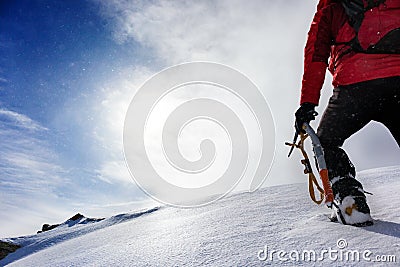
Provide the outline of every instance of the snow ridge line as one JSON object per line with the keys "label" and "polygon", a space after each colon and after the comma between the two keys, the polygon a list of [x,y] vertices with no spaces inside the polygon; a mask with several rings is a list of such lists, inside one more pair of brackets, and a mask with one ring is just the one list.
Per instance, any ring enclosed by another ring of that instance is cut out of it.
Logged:
{"label": "snow ridge line", "polygon": [[[10,254],[0,261],[0,266],[4,266],[18,260],[52,246],[87,234],[110,226],[115,225],[155,212],[163,207],[154,207],[149,209],[132,213],[125,213],[116,215],[98,222],[94,222],[87,224],[77,224],[70,226],[64,223],[54,229],[35,235],[25,237],[7,238],[6,242],[11,242],[21,246],[21,248]],[[47,235],[49,236],[43,239],[43,235]],[[73,230],[70,228],[76,228]]]}

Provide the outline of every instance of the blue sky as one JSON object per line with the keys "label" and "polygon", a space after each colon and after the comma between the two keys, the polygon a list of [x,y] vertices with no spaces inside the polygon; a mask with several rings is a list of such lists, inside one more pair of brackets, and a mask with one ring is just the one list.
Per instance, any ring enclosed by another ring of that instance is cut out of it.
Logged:
{"label": "blue sky", "polygon": [[[105,19],[100,16],[100,5],[89,1],[7,1],[1,3],[0,32],[0,88],[1,158],[1,191],[3,205],[0,210],[3,218],[9,218],[11,222],[28,208],[30,200],[40,200],[43,207],[47,201],[53,212],[47,215],[50,220],[54,217],[69,216],[78,208],[72,207],[80,203],[103,204],[115,202],[128,202],[143,196],[133,183],[111,183],[97,178],[100,174],[98,169],[108,152],[91,133],[96,123],[93,113],[93,103],[101,97],[98,91],[106,80],[119,75],[117,70],[137,64],[145,55],[134,41],[125,44],[117,43],[111,35],[112,28]],[[38,227],[43,223],[38,220],[34,222]],[[9,213],[14,209],[15,216]],[[18,198],[26,200],[19,203]],[[10,229],[12,234],[19,233]],[[35,217],[39,214],[27,215]]]}
{"label": "blue sky", "polygon": [[[112,0],[52,1],[51,0],[1,1],[0,8],[0,215],[0,237],[32,233],[44,223],[57,223],[78,212],[93,216],[105,216],[109,213],[139,208],[148,199],[137,187],[129,175],[123,158],[122,139],[123,121],[127,107],[135,92],[145,80],[164,68],[172,65],[195,60],[213,61],[231,66],[243,72],[258,85],[268,101],[275,120],[277,147],[274,164],[265,184],[270,185],[305,181],[299,161],[299,154],[287,160],[287,148],[282,144],[293,136],[293,113],[297,109],[302,71],[303,48],[307,32],[315,9],[316,1],[299,2],[259,1],[224,0],[218,1],[134,1]],[[349,141],[345,147],[359,170],[375,167],[399,164],[399,151],[386,129],[377,124],[372,124]],[[331,92],[329,76],[324,87],[321,104],[318,110],[321,114]]]}

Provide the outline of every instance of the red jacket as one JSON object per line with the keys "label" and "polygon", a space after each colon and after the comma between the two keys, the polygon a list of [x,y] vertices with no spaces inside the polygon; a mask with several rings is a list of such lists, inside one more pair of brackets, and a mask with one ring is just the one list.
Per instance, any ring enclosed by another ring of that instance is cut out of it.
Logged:
{"label": "red jacket", "polygon": [[[307,102],[318,104],[320,96],[320,91],[324,82],[326,70],[328,66],[333,76],[333,87],[351,84],[374,79],[396,76],[400,76],[400,55],[372,54],[367,54],[351,52],[347,54],[343,53],[349,46],[340,43],[349,42],[355,35],[354,29],[349,25],[345,11],[341,4],[334,0],[320,0],[309,32],[305,49],[304,70],[301,94],[301,104]],[[392,29],[400,27],[400,0],[386,0],[385,4],[383,4],[366,12],[364,20],[359,32],[359,40],[361,45],[366,48],[371,44],[375,44],[379,39]]]}

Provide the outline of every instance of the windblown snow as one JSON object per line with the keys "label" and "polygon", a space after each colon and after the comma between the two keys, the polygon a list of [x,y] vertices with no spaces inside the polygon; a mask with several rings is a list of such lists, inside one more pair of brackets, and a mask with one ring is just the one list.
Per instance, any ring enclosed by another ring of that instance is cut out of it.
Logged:
{"label": "windblown snow", "polygon": [[397,266],[400,261],[400,173],[400,165],[360,172],[358,178],[363,184],[365,190],[373,193],[368,199],[375,224],[368,227],[358,228],[330,222],[327,217],[330,213],[329,209],[323,206],[317,206],[309,199],[307,184],[297,184],[264,188],[254,193],[242,193],[230,196],[207,206],[191,209],[180,209],[169,207],[157,207],[137,212],[122,214],[99,221],[93,221],[83,218],[73,223],[67,221],[54,229],[35,235],[2,240],[20,245],[20,249],[0,261],[0,265],[23,266],[252,266],[279,265],[355,266]]}

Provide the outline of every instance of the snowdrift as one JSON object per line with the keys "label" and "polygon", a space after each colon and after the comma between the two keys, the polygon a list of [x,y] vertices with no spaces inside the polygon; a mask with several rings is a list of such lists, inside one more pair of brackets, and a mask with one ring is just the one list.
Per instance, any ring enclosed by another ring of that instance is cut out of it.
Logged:
{"label": "snowdrift", "polygon": [[23,266],[211,266],[232,266],[299,265],[336,266],[351,265],[396,266],[400,260],[400,198],[398,194],[400,187],[400,166],[395,166],[361,172],[357,175],[364,185],[364,189],[373,193],[368,199],[375,222],[374,226],[359,228],[329,222],[328,217],[330,210],[323,206],[317,206],[309,199],[306,184],[297,184],[264,188],[254,193],[241,193],[225,198],[210,205],[193,209],[178,209],[170,207],[157,207],[138,212],[122,214],[101,220],[89,220],[83,216],[76,222],[67,221],[51,230],[34,235],[1,240],[7,242],[11,242],[22,247],[0,261],[0,265]]}

